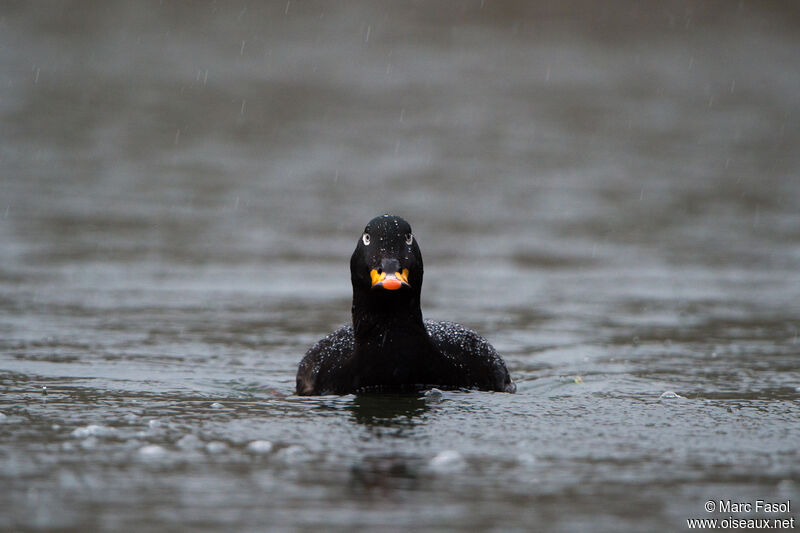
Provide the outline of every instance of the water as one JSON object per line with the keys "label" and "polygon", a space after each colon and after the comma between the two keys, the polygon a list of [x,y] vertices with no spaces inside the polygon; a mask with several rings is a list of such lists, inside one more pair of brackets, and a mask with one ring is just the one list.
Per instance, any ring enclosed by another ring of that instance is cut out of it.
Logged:
{"label": "water", "polygon": [[[0,529],[87,531],[386,529],[607,531],[686,530],[686,518],[789,516],[705,512],[706,500],[792,501],[792,516],[800,504],[800,229],[799,33],[793,4],[668,3],[651,12],[635,4],[496,5],[479,1],[426,4],[199,4],[5,4],[0,13],[0,391]],[[293,397],[295,367],[310,344],[349,320],[349,256],[367,220],[385,211],[410,220],[427,264],[422,308],[427,318],[460,322],[486,335],[504,356],[519,389],[516,395],[445,392],[422,396]]]}

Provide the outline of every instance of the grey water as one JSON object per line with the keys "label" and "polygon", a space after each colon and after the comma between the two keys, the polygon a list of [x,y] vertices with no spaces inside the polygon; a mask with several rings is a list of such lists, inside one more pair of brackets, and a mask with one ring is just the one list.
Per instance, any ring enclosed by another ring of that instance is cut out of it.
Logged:
{"label": "grey water", "polygon": [[[800,517],[800,12],[792,2],[389,2],[281,2],[4,2],[0,8],[0,414],[0,529],[7,531],[285,531],[306,530],[683,531],[689,518]],[[386,211],[409,219],[425,259],[424,317],[461,323],[485,335],[505,358],[518,393],[445,392],[403,396],[296,397],[295,368],[308,346],[350,319],[349,257],[367,220]],[[791,502],[790,513],[723,513],[703,509],[707,502]]]}

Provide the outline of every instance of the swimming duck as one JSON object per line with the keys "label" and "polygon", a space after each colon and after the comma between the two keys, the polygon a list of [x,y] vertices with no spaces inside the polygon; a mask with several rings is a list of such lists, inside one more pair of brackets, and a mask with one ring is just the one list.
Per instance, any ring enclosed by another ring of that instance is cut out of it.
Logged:
{"label": "swimming duck", "polygon": [[386,214],[373,219],[367,224],[351,257],[350,268],[353,291],[352,324],[341,327],[311,347],[300,362],[296,380],[296,392],[300,395],[346,394],[368,392],[408,392],[433,388],[446,389],[474,389],[490,391],[515,392],[516,388],[502,359],[488,341],[475,332],[454,323],[423,320],[420,304],[423,270],[422,256],[417,241],[408,222],[400,217]]}

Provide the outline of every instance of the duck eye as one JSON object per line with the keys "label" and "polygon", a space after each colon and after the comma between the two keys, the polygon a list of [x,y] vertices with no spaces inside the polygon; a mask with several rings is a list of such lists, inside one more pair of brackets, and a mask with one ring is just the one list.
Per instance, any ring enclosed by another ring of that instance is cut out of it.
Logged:
{"label": "duck eye", "polygon": [[405,241],[407,245],[411,245],[413,242],[413,234],[411,233],[407,233],[406,236]]}
{"label": "duck eye", "polygon": [[365,245],[369,245],[370,243],[370,236],[368,233],[364,233],[362,236],[362,241],[364,244]]}

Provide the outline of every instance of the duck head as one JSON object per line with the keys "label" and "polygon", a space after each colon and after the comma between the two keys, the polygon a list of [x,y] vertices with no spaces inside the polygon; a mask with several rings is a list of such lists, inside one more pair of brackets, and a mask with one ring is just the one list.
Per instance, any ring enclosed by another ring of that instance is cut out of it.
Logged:
{"label": "duck head", "polygon": [[386,214],[372,219],[366,226],[358,241],[350,261],[351,277],[354,294],[354,306],[361,302],[369,303],[371,307],[379,307],[388,309],[405,301],[415,301],[418,305],[423,277],[423,264],[420,250],[410,225],[407,221],[400,217]]}

